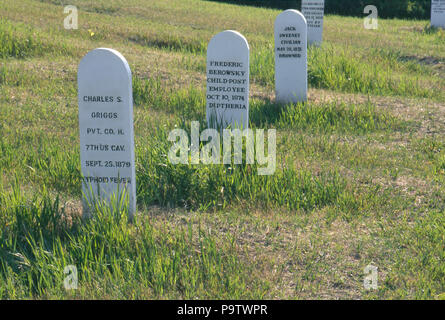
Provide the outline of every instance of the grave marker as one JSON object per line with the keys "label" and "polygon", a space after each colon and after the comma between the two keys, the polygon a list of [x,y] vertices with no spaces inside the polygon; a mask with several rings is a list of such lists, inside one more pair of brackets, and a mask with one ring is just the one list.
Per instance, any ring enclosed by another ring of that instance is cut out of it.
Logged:
{"label": "grave marker", "polygon": [[274,31],[275,35],[275,84],[276,98],[277,102],[285,103],[294,102],[292,103],[307,101],[307,26],[305,17],[299,11],[290,9],[278,15],[275,21]]}
{"label": "grave marker", "polygon": [[445,28],[445,0],[432,0],[431,13],[431,25],[432,27]]}
{"label": "grave marker", "polygon": [[111,49],[99,48],[89,52],[81,61],[78,68],[78,93],[81,167],[83,179],[82,188],[84,195],[84,213],[89,213],[87,202],[92,203],[92,197],[99,197],[103,200],[108,200],[112,194],[118,195],[118,191],[126,190],[129,201],[129,212],[131,217],[134,213],[136,206],[135,171],[133,117],[132,81],[130,68],[125,58],[118,52]]}
{"label": "grave marker", "polygon": [[231,125],[231,128],[248,129],[249,93],[249,46],[247,40],[239,32],[228,30],[217,34],[210,40],[207,50],[207,84],[206,99],[207,103],[206,110],[207,123],[210,128],[226,128]]}
{"label": "grave marker", "polygon": [[302,13],[306,19],[308,31],[307,30],[308,43],[311,44],[320,45],[322,41],[323,27],[323,23],[325,0],[302,0]]}

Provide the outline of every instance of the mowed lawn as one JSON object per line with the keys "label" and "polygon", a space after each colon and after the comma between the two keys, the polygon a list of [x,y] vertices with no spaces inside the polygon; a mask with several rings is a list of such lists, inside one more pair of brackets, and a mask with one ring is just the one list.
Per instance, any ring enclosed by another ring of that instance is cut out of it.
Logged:
{"label": "mowed lawn", "polygon": [[[429,21],[379,20],[379,30],[365,30],[362,19],[326,15],[323,46],[309,49],[309,98],[306,104],[282,106],[274,103],[274,70],[273,21],[280,11],[197,0],[72,0],[79,10],[79,30],[65,30],[62,0],[0,0],[0,299],[30,298],[35,299],[170,299],[241,299],[445,299],[445,31],[428,29]],[[94,218],[82,221],[77,92],[77,66],[88,50],[100,47],[114,48],[123,54],[132,68],[138,211],[135,221],[127,222],[125,205],[101,206]],[[205,67],[207,43],[214,34],[227,29],[238,30],[249,40],[251,66],[250,127],[277,130],[277,170],[273,176],[258,176],[255,165],[172,165],[166,157],[171,147],[167,134],[175,127],[190,129],[190,121],[199,121],[205,127]],[[78,290],[64,289],[64,267],[75,264],[79,279]],[[366,265],[378,267],[378,290],[366,290],[363,283]]]}

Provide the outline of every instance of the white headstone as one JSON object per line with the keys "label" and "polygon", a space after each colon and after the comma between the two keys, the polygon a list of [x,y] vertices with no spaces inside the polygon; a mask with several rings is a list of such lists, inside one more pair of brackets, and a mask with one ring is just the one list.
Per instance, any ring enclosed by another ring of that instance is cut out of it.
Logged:
{"label": "white headstone", "polygon": [[323,23],[325,0],[302,0],[302,13],[307,20],[308,36],[308,43],[311,44],[320,45],[322,41],[323,27]]}
{"label": "white headstone", "polygon": [[247,40],[239,32],[228,30],[215,35],[209,42],[207,50],[207,90],[206,95],[207,105],[206,110],[208,126],[212,128],[225,128],[229,126],[232,128],[248,129],[249,93],[249,46]]}
{"label": "white headstone", "polygon": [[445,0],[432,0],[431,15],[431,26],[445,28]]}
{"label": "white headstone", "polygon": [[78,68],[78,92],[81,166],[83,181],[82,185],[84,196],[84,210],[88,212],[87,202],[92,203],[92,196],[105,200],[109,200],[111,195],[118,196],[125,189],[129,199],[129,207],[130,217],[135,212],[136,204],[136,191],[133,120],[132,78],[130,68],[125,58],[118,52],[112,49],[101,48],[90,51],[81,61]]}
{"label": "white headstone", "polygon": [[275,82],[276,98],[277,102],[285,103],[294,102],[292,103],[307,101],[307,28],[306,19],[299,11],[290,9],[283,12],[276,17],[274,30],[275,34]]}

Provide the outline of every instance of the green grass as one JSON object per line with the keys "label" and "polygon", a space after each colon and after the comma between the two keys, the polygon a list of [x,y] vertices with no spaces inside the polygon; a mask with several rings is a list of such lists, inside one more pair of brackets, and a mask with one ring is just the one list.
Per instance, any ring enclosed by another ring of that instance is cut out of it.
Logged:
{"label": "green grass", "polygon": [[[398,96],[431,98],[440,100],[444,98],[443,93],[437,90],[438,86],[443,86],[443,82],[438,79],[434,81],[429,77],[428,82],[424,80],[426,76],[431,76],[431,73],[411,61],[403,61],[403,55],[398,52],[390,51],[386,49],[371,49],[366,52],[355,53],[357,49],[348,47],[336,48],[330,45],[324,44],[321,48],[311,47],[308,53],[308,81],[310,86],[314,87],[346,92],[379,95],[393,95]],[[269,46],[253,52],[251,68],[251,75],[254,81],[262,85],[274,83],[274,56],[273,49]]]}
{"label": "green grass", "polygon": [[12,23],[7,20],[2,18],[0,21],[0,58],[5,58],[9,57],[22,59],[37,56],[41,56],[47,53],[67,53],[68,51],[64,45],[57,44],[49,39],[51,35],[46,35],[47,39],[43,39],[39,32],[24,24],[20,23]]}
{"label": "green grass", "polygon": [[[4,299],[156,299],[160,298],[191,299],[326,299],[441,299],[444,293],[445,129],[444,30],[427,28],[428,21],[379,20],[379,30],[364,30],[362,19],[327,15],[325,21],[323,45],[308,52],[309,98],[306,103],[281,105],[274,102],[273,22],[279,11],[195,0],[150,0],[108,1],[72,0],[79,10],[79,30],[64,30],[61,1],[6,1],[0,8],[0,223],[0,297]],[[98,204],[92,219],[81,219],[81,190],[77,101],[77,65],[86,52],[97,47],[111,47],[123,53],[132,68],[138,210],[134,221],[128,221],[126,205],[117,199],[110,205]],[[250,47],[250,127],[254,129],[277,129],[277,168],[272,176],[258,176],[258,165],[174,165],[166,158],[172,144],[166,140],[171,129],[182,128],[189,132],[191,121],[198,121],[205,128],[205,67],[207,43],[214,34],[225,29],[236,29],[247,37]],[[367,292],[363,287],[364,267],[371,263],[379,267],[379,290]],[[79,277],[79,289],[68,291],[63,288],[65,266],[76,265]]]}
{"label": "green grass", "polygon": [[[14,28],[13,25],[2,19],[0,22],[0,57],[4,58],[8,57],[23,58],[31,56],[35,54],[42,54],[42,50],[43,45],[41,41],[36,37],[32,33],[32,29],[21,26],[21,28]],[[22,35],[24,32],[24,36]]]}
{"label": "green grass", "polygon": [[313,176],[310,172],[302,170],[296,171],[291,169],[283,170],[272,176],[258,176],[256,166],[213,166],[173,165],[167,162],[165,156],[163,163],[161,156],[166,151],[153,148],[150,154],[142,154],[139,159],[141,164],[138,171],[143,173],[139,175],[138,195],[141,202],[148,205],[159,204],[163,206],[177,206],[194,209],[223,208],[241,202],[248,203],[255,206],[270,207],[283,207],[290,210],[298,210],[302,209],[308,211],[333,203],[345,192],[345,183],[336,173],[326,173],[319,177]]}
{"label": "green grass", "polygon": [[410,229],[403,226],[397,227],[399,234],[396,238],[398,243],[402,248],[398,262],[394,265],[393,270],[389,274],[384,287],[382,291],[394,290],[397,298],[405,299],[410,296],[411,285],[415,284],[417,288],[413,294],[415,299],[443,299],[443,293],[445,290],[445,268],[443,262],[445,258],[445,250],[443,244],[444,240],[445,222],[445,211],[433,211],[428,213],[423,217],[418,219]]}
{"label": "green grass", "polygon": [[[182,297],[191,299],[198,295],[202,297],[213,297],[260,298],[264,295],[264,287],[260,286],[247,291],[248,274],[233,251],[233,244],[228,240],[219,240],[197,226],[188,223],[174,229],[154,227],[150,219],[137,220],[130,224],[127,218],[128,214],[125,207],[113,201],[111,205],[99,205],[96,215],[89,221],[82,223],[79,217],[73,217],[68,224],[66,212],[60,206],[59,199],[51,200],[47,194],[30,199],[21,194],[19,189],[15,188],[13,192],[0,194],[1,214],[1,245],[0,252],[2,268],[0,294],[1,299],[15,299],[24,297],[47,298],[56,298],[65,293],[62,284],[65,276],[63,272],[65,265],[78,265],[78,278],[80,287],[85,287],[70,297],[82,296],[85,289],[91,297],[150,298],[169,298]],[[6,274],[15,275],[14,281]],[[100,282],[100,286],[93,285]]]}
{"label": "green grass", "polygon": [[370,103],[346,105],[345,103],[337,102],[333,102],[318,104],[306,103],[284,106],[268,101],[257,101],[253,100],[251,104],[250,115],[250,121],[257,127],[272,126],[282,129],[289,129],[327,133],[332,132],[344,133],[347,132],[358,134],[362,134],[379,131],[400,131],[407,127],[407,123],[395,117],[391,114],[387,112],[378,111],[375,106]]}

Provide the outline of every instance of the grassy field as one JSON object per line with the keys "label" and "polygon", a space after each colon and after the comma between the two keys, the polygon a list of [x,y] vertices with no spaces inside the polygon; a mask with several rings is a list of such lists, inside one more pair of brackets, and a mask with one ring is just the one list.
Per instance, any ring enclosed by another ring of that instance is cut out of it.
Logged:
{"label": "grassy field", "polygon": [[[379,30],[364,30],[362,19],[326,15],[322,48],[309,48],[309,102],[284,108],[274,103],[273,21],[280,11],[193,0],[71,0],[79,9],[79,30],[64,30],[63,0],[0,0],[0,298],[5,299],[109,299],[229,298],[234,299],[445,299],[445,31],[428,29],[428,21],[379,20]],[[101,207],[93,219],[81,221],[81,202],[77,92],[77,66],[85,53],[100,46],[120,50],[131,66],[133,77],[138,212],[134,222],[126,221],[126,207],[116,201],[111,207]],[[205,125],[205,64],[207,44],[211,37],[224,29],[235,29],[247,37],[251,48],[251,89],[250,122],[252,128],[277,129],[277,170],[273,176],[260,176],[246,164],[229,169],[222,165],[173,165],[167,160],[169,131],[176,126],[187,127],[196,119]],[[378,268],[378,289],[369,291],[363,287],[364,268],[371,263]],[[66,291],[63,284],[67,264],[78,268],[79,289]]]}

